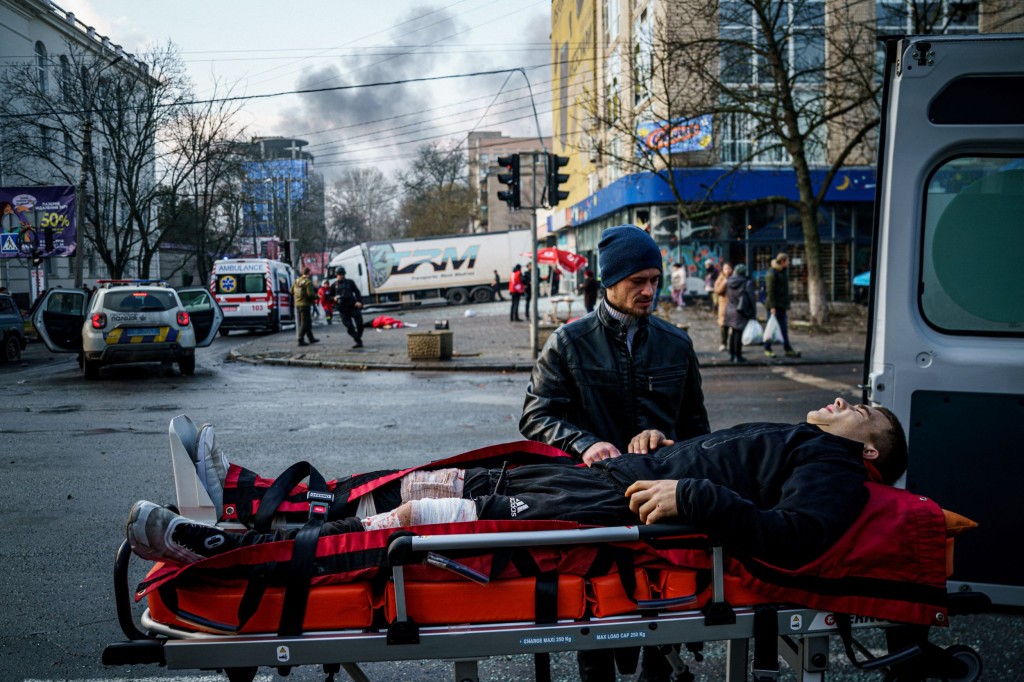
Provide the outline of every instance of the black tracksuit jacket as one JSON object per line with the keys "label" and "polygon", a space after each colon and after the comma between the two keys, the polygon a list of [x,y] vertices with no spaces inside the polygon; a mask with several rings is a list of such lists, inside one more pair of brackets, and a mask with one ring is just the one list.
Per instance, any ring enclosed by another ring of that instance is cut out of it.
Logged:
{"label": "black tracksuit jacket", "polygon": [[649,455],[630,454],[597,463],[591,468],[556,465],[528,465],[507,471],[507,485],[492,493],[495,472],[481,469],[468,469],[464,497],[475,499],[481,519],[557,519],[604,525],[636,524],[638,518],[630,512],[624,490],[636,480],[677,480],[678,523],[691,524],[716,539],[732,552],[757,557],[777,566],[793,569],[822,554],[854,521],[867,502],[862,444],[829,434],[807,424],[752,423],[723,430],[660,449]]}

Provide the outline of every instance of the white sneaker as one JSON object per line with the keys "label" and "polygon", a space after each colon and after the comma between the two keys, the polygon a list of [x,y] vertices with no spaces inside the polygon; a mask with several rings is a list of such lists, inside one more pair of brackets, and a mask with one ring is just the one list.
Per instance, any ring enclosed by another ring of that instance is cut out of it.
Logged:
{"label": "white sneaker", "polygon": [[208,493],[214,505],[218,520],[223,512],[224,487],[228,470],[230,465],[222,450],[216,446],[214,427],[209,424],[205,424],[200,428],[196,443],[196,469],[200,481]]}
{"label": "white sneaker", "polygon": [[126,527],[127,539],[134,552],[142,558],[155,561],[169,560],[184,564],[190,564],[235,548],[238,544],[238,538],[230,536],[216,527],[198,523],[181,516],[166,508],[147,501],[138,501],[132,506]]}

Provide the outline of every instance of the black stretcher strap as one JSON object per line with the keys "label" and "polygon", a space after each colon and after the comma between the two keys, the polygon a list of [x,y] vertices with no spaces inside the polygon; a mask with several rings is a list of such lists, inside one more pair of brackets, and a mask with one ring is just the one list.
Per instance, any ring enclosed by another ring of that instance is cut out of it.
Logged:
{"label": "black stretcher strap", "polygon": [[[284,598],[278,632],[279,636],[295,636],[301,634],[310,588],[310,583],[314,573],[317,543],[334,498],[320,472],[307,462],[301,461],[289,467],[277,478],[264,495],[253,524],[256,531],[266,533],[270,531],[272,519],[280,503],[286,499],[290,491],[304,479],[309,478],[307,498],[310,506],[309,519],[293,538],[293,549],[288,571]],[[243,597],[246,613],[254,613],[262,596],[261,590],[258,595],[254,592],[248,600]]]}
{"label": "black stretcher strap", "polygon": [[299,483],[309,477],[309,491],[316,491],[329,495],[325,479],[309,462],[301,461],[290,466],[280,475],[276,479],[263,495],[257,512],[253,520],[253,529],[261,533],[271,532],[271,523],[279,505],[288,498],[290,491]]}

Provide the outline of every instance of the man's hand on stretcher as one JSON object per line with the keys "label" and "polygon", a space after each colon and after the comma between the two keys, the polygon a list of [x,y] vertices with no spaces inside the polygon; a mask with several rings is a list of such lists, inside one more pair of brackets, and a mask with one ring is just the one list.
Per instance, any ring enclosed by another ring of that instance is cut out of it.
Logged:
{"label": "man's hand on stretcher", "polygon": [[[657,430],[652,429],[643,431],[632,438],[628,446],[628,453],[635,454],[648,454],[660,447],[674,445],[676,441],[666,438],[664,434]],[[583,453],[582,460],[588,467],[597,461],[618,457],[622,454],[612,443],[602,441],[592,445]]]}
{"label": "man's hand on stretcher", "polygon": [[651,481],[643,480],[634,482],[624,493],[629,499],[629,505],[632,512],[638,515],[643,524],[651,524],[676,517],[678,513],[676,498],[677,480],[663,480]]}

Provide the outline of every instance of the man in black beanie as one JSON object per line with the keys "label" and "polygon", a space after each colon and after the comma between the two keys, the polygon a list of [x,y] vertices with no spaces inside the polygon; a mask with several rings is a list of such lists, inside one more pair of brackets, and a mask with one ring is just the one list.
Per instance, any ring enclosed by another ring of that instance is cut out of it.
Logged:
{"label": "man in black beanie", "polygon": [[[520,430],[525,438],[556,446],[588,465],[604,459],[654,452],[659,447],[709,433],[709,424],[704,404],[698,363],[691,340],[685,332],[653,315],[664,269],[660,248],[649,234],[632,224],[605,229],[598,246],[599,273],[606,295],[593,312],[554,331],[540,352],[527,389]],[[614,652],[610,649],[579,652],[580,678],[586,682],[615,680]],[[643,680],[668,680],[671,668],[654,649],[644,648]]]}

